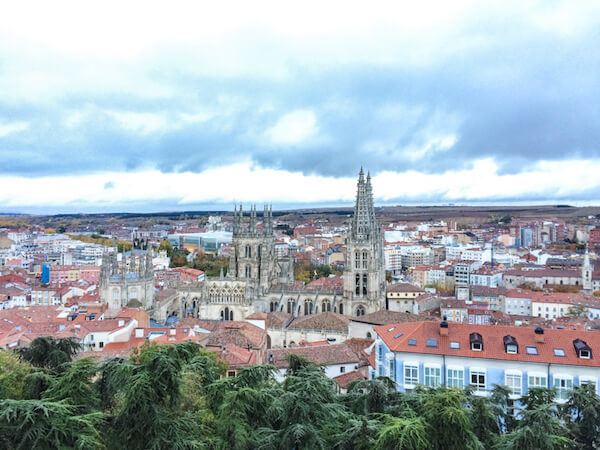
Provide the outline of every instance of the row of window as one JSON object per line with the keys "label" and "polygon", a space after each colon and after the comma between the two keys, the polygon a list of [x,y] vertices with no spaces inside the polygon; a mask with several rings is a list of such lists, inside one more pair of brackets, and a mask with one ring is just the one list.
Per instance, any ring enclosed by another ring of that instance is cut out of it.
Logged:
{"label": "row of window", "polygon": [[[420,382],[418,365],[405,363],[403,369],[403,383],[404,389],[412,390],[417,385],[422,384],[428,387],[437,387],[442,385],[442,378],[441,365],[425,365],[423,369],[423,383]],[[570,391],[573,387],[573,377],[569,375],[553,375],[553,384],[549,387],[547,375],[540,373],[531,373],[527,375],[528,388],[545,388],[552,387],[556,388],[558,400],[566,400]],[[523,396],[523,374],[519,371],[505,371],[504,384],[513,396]],[[465,388],[465,368],[449,366],[446,372],[446,386],[454,388]],[[470,369],[468,381],[476,392],[485,392],[487,388],[487,374],[485,369]],[[388,363],[388,376],[395,380],[395,362],[392,358]],[[596,385],[596,378],[581,376],[579,380],[580,385],[591,383]],[[383,363],[379,367],[379,376],[385,376]]]}
{"label": "row of window", "polygon": [[[365,250],[362,253],[362,267],[363,269],[367,269],[368,265],[368,254]],[[361,265],[360,252],[355,252],[355,267],[356,269],[360,268]]]}

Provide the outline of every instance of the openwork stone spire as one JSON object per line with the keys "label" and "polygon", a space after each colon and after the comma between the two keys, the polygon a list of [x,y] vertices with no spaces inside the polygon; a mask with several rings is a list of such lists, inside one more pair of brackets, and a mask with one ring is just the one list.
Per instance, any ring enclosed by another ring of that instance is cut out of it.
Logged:
{"label": "openwork stone spire", "polygon": [[357,187],[357,192],[352,225],[352,238],[359,241],[364,240],[368,240],[374,233],[378,226],[376,222],[373,204],[373,198],[370,174],[367,175],[366,182],[362,168],[361,166]]}

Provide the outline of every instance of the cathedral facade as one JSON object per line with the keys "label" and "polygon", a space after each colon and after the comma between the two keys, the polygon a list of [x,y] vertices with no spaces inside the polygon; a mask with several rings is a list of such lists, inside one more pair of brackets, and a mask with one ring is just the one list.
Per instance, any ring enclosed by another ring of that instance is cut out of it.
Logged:
{"label": "cathedral facade", "polygon": [[117,311],[126,306],[140,306],[148,310],[153,309],[154,299],[154,275],[151,251],[146,251],[136,250],[117,255],[113,253],[104,255],[102,266],[99,286],[101,299],[108,304],[109,311]]}
{"label": "cathedral facade", "polygon": [[244,214],[241,204],[234,212],[233,235],[233,251],[226,274],[207,279],[202,285],[188,286],[180,291],[178,316],[183,317],[191,316],[209,320],[241,320],[256,312],[284,312],[296,317],[324,312],[334,312],[350,316],[363,315],[382,309],[385,304],[385,278],[382,231],[375,216],[370,175],[364,176],[362,168],[359,175],[353,218],[347,238],[347,255],[345,271],[341,280],[336,280],[332,283],[311,283],[303,287],[294,282],[292,257],[279,257],[275,254],[272,210],[270,206],[265,206],[259,222],[256,207],[252,206],[248,214]]}

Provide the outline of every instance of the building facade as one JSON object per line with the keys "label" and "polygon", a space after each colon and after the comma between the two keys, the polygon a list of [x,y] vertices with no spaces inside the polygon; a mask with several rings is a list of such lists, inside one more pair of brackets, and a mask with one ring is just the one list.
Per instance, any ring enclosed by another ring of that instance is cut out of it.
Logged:
{"label": "building facade", "polygon": [[573,387],[588,383],[594,384],[597,388],[600,375],[600,361],[597,354],[600,350],[600,334],[591,331],[548,329],[525,327],[473,325],[443,322],[416,322],[376,327],[375,364],[371,376],[387,376],[393,380],[398,391],[410,392],[420,385],[431,387],[444,386],[459,388],[471,386],[475,394],[487,396],[495,385],[505,385],[509,390],[511,399],[517,401],[533,387],[556,388],[556,401],[565,402]]}

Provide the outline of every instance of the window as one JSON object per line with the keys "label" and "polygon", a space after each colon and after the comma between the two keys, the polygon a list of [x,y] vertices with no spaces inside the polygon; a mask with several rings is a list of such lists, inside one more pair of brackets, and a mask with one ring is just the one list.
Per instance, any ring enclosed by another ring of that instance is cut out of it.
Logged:
{"label": "window", "polygon": [[564,349],[560,348],[555,348],[554,351],[554,355],[558,357],[564,357],[565,355],[565,353]]}
{"label": "window", "polygon": [[340,373],[344,373],[345,371],[345,366],[341,366],[340,369]]}
{"label": "window", "polygon": [[441,383],[441,367],[436,367],[426,366],[424,370],[424,377],[425,385],[429,387],[438,387]]}
{"label": "window", "polygon": [[538,351],[537,347],[533,346],[527,346],[526,349],[526,353],[529,355],[538,355]]}
{"label": "window", "polygon": [[478,369],[472,369],[470,373],[470,384],[474,387],[475,391],[481,392],[486,390],[486,374],[484,370]]}
{"label": "window", "polygon": [[236,376],[236,371],[228,371],[227,373],[227,377],[232,377]]}
{"label": "window", "polygon": [[547,379],[546,375],[542,374],[529,374],[528,379],[528,387],[529,389],[536,388],[547,388]]}
{"label": "window", "polygon": [[378,358],[380,361],[383,357],[384,349],[383,350],[383,345],[380,344],[378,347]]}
{"label": "window", "polygon": [[460,388],[460,389],[464,388],[464,370],[461,368],[448,368],[447,373],[447,386],[454,388]]}
{"label": "window", "polygon": [[395,380],[395,363],[394,359],[390,359],[388,364],[389,376],[391,379]]}
{"label": "window", "polygon": [[580,376],[579,379],[579,385],[582,386],[589,384],[591,384],[594,386],[594,390],[596,390],[597,380],[595,377],[584,376]]}
{"label": "window", "polygon": [[437,345],[437,340],[433,338],[429,338],[431,339],[427,339],[426,343],[426,347],[435,348],[437,348],[438,344]]}
{"label": "window", "polygon": [[418,369],[418,365],[409,364],[405,364],[404,369],[404,385],[413,386],[418,384],[419,382]]}
{"label": "window", "polygon": [[510,372],[505,374],[505,384],[508,388],[511,394],[515,396],[522,396],[522,376],[520,372],[509,373]]}
{"label": "window", "polygon": [[557,394],[556,395],[556,399],[560,401],[564,401],[568,399],[569,393],[573,387],[573,382],[572,377],[568,376],[564,376],[556,375],[554,378],[554,386],[556,389]]}
{"label": "window", "polygon": [[474,351],[482,351],[482,344],[480,343],[472,343],[471,345],[471,349]]}
{"label": "window", "polygon": [[509,344],[509,345],[506,346],[506,353],[511,354],[517,354],[517,347],[518,346]]}
{"label": "window", "polygon": [[459,342],[451,341],[449,345],[450,348],[453,349],[459,349],[460,347],[460,346]]}
{"label": "window", "polygon": [[417,342],[415,338],[412,338],[408,340],[408,345],[411,346],[416,346]]}
{"label": "window", "polygon": [[583,359],[590,359],[591,355],[589,351],[587,350],[581,350],[579,354],[580,358]]}

